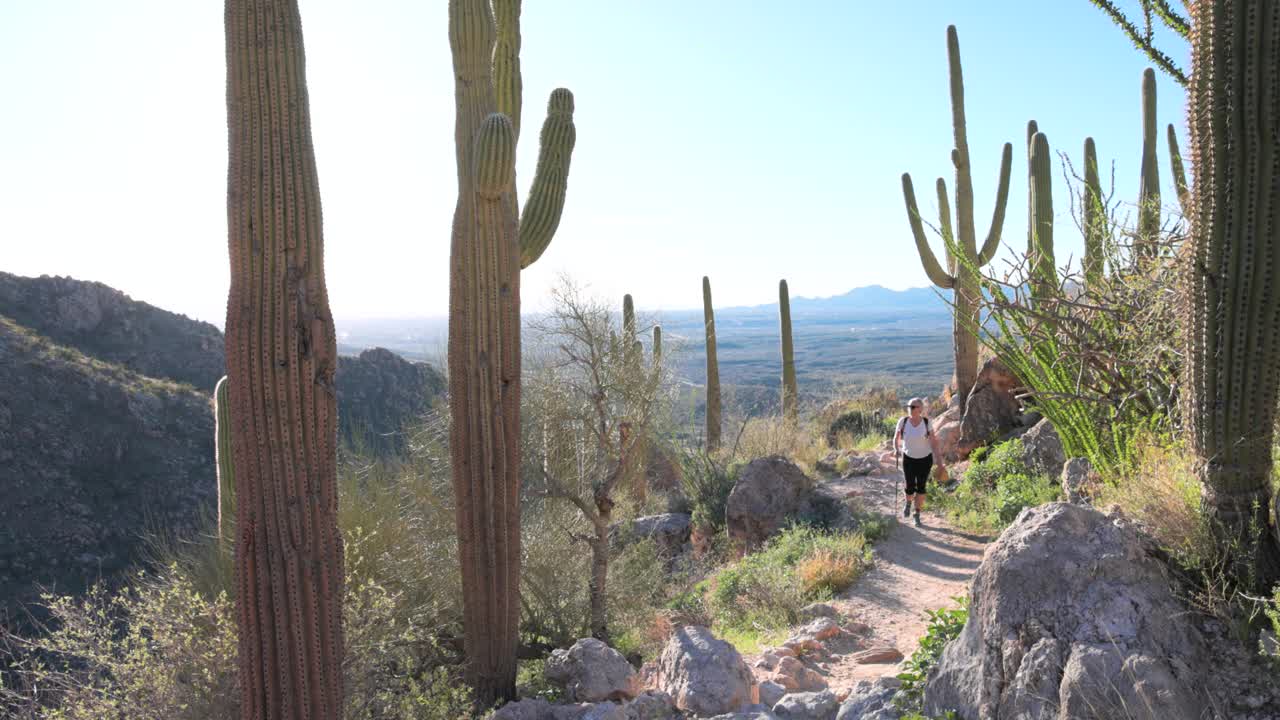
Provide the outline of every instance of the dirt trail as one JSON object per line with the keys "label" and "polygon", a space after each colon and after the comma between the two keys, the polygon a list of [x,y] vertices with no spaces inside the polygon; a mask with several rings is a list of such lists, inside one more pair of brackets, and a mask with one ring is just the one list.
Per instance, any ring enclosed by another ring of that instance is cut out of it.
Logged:
{"label": "dirt trail", "polygon": [[[903,517],[902,474],[891,465],[882,466],[880,471],[868,476],[831,479],[821,481],[841,495],[859,498],[864,508],[890,516],[897,525],[874,545],[875,566],[831,603],[851,624],[860,623],[869,628],[857,636],[856,647],[830,647],[834,651],[844,650],[846,654],[836,654],[814,666],[835,692],[851,688],[860,680],[898,674],[902,660],[914,652],[927,629],[926,611],[955,605],[953,597],[966,594],[969,582],[981,559],[988,539],[957,531],[943,517],[927,510],[922,515],[922,527],[915,527],[911,519]],[[894,655],[878,662],[858,663],[854,654],[860,650],[894,648],[903,656]]]}

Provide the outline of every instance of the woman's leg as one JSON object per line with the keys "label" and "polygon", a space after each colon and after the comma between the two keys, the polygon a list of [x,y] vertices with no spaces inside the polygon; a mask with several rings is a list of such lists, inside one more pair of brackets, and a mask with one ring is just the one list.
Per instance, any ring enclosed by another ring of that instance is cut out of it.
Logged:
{"label": "woman's leg", "polygon": [[932,455],[920,460],[921,466],[921,474],[916,486],[915,503],[915,507],[917,514],[923,509],[926,497],[927,481],[931,472],[933,461]]}

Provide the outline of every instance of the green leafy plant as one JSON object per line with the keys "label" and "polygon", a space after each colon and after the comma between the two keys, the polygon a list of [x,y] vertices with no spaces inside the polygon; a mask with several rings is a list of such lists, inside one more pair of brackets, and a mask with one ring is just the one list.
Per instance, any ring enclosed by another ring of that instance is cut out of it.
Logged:
{"label": "green leafy plant", "polygon": [[693,525],[718,533],[725,527],[725,516],[729,496],[736,481],[739,467],[733,466],[725,467],[719,463],[708,453],[691,450],[685,452],[681,459],[682,474],[681,479],[684,494],[689,504]]}
{"label": "green leafy plant", "polygon": [[926,611],[929,621],[928,628],[917,649],[906,662],[903,671],[896,676],[902,681],[901,691],[895,698],[895,702],[902,711],[918,713],[922,710],[923,695],[929,672],[937,665],[947,644],[959,636],[968,618],[968,599],[964,597],[954,597],[958,607]]}
{"label": "green leafy plant", "polygon": [[1043,504],[1060,498],[1060,487],[1048,477],[1031,471],[1022,461],[1023,446],[1020,440],[1015,439],[997,445],[974,461],[954,488],[948,491],[933,485],[929,487],[929,498],[962,528],[975,532],[994,533],[1008,526],[1023,508]]}

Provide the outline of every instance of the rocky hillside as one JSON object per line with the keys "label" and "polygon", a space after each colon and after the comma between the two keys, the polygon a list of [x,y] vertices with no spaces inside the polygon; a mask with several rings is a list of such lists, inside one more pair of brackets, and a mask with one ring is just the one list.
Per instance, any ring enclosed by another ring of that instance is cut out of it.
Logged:
{"label": "rocky hillside", "polygon": [[196,526],[199,509],[212,507],[215,491],[213,460],[213,420],[207,396],[191,387],[153,378],[91,358],[27,329],[0,315],[0,482],[5,494],[0,506],[0,605],[12,608],[12,602],[33,599],[41,585],[76,593],[98,577],[108,577],[138,561],[141,535],[156,527],[187,533]]}
{"label": "rocky hillside", "polygon": [[[135,300],[101,283],[51,277],[29,278],[0,273],[0,489],[0,610],[33,600],[41,586],[75,594],[100,577],[109,578],[138,561],[148,533],[189,533],[201,525],[203,513],[211,512],[216,492],[210,393],[225,367],[223,334],[215,327]],[[444,391],[443,375],[424,363],[411,363],[381,348],[341,358],[336,378],[341,439],[365,452],[389,455],[405,449],[402,427],[420,417]]]}

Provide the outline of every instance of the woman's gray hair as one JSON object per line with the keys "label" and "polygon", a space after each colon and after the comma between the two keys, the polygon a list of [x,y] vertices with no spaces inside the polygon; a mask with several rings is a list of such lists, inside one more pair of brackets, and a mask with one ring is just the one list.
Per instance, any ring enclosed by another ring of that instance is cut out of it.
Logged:
{"label": "woman's gray hair", "polygon": [[913,397],[908,401],[907,406],[908,409],[918,405],[923,409],[924,405],[924,400],[920,397]]}

